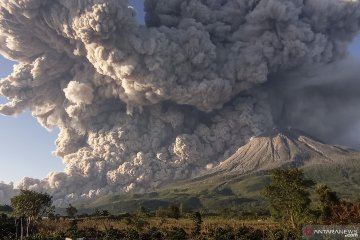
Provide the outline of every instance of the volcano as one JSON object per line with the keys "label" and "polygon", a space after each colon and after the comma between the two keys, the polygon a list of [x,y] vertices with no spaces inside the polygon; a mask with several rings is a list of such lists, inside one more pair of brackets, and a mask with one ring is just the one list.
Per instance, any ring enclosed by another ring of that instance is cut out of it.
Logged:
{"label": "volcano", "polygon": [[230,157],[209,171],[207,174],[222,173],[226,175],[241,175],[263,170],[267,170],[282,167],[305,167],[315,165],[337,165],[348,164],[354,161],[360,161],[360,153],[354,150],[344,147],[326,144],[318,140],[299,130],[290,128],[280,129],[276,128],[271,131],[252,138],[247,144],[241,147]]}
{"label": "volcano", "polygon": [[[189,208],[221,208],[235,203],[240,204],[263,204],[262,190],[271,182],[271,175],[268,170],[279,168],[299,168],[303,170],[306,178],[311,179],[318,183],[328,184],[333,189],[342,197],[348,199],[356,199],[360,197],[360,152],[344,147],[327,144],[299,130],[292,128],[279,129],[277,128],[265,133],[251,138],[249,142],[238,149],[233,155],[210,170],[205,171],[201,176],[188,180],[171,183],[158,189],[156,193],[140,195],[135,199],[152,209],[177,201],[183,202]],[[131,196],[116,196],[102,198],[93,203],[90,207],[99,207],[111,209],[117,209],[120,213],[135,204]],[[194,199],[200,200],[195,203]]]}

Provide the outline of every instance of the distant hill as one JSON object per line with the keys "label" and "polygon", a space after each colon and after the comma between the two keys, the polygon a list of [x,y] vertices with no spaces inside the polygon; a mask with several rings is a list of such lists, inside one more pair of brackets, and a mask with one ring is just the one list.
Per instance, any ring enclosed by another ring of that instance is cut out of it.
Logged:
{"label": "distant hill", "polygon": [[250,207],[255,208],[263,206],[262,190],[269,184],[271,179],[269,170],[281,167],[296,167],[304,169],[306,177],[314,180],[319,183],[325,183],[338,192],[341,197],[351,199],[360,199],[360,153],[354,150],[343,147],[329,145],[317,140],[298,130],[288,128],[282,130],[274,129],[270,132],[254,137],[245,145],[241,147],[230,157],[201,176],[190,180],[177,182],[163,187],[156,192],[144,194],[133,194],[103,197],[86,206],[92,208],[104,208],[116,213],[131,211],[141,205],[151,209],[155,209],[160,206],[167,206],[172,203],[182,203],[187,209],[219,209],[236,206]]}

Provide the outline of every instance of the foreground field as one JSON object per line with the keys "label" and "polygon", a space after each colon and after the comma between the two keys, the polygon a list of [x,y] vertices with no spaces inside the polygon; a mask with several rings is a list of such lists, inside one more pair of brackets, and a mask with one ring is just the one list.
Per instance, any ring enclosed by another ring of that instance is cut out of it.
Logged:
{"label": "foreground field", "polygon": [[193,218],[191,214],[189,214],[179,219],[169,218],[141,216],[137,215],[118,217],[106,217],[70,219],[48,220],[44,220],[39,224],[38,229],[42,234],[33,239],[61,239],[61,237],[84,237],[87,239],[112,239],[116,240],[125,239],[134,240],[139,239],[175,239],[183,240],[190,239],[207,239],[211,240],[244,239],[298,239],[294,232],[279,229],[279,225],[269,220],[242,220],[235,218],[226,218],[210,216],[204,217],[199,221]]}
{"label": "foreground field", "polygon": [[[105,231],[109,229],[128,229],[126,230],[133,229],[142,230],[146,229],[157,228],[164,230],[170,230],[177,227],[183,229],[190,234],[193,229],[194,223],[190,216],[185,218],[176,219],[172,218],[146,217],[128,216],[130,217],[123,217],[119,219],[109,217],[101,218],[82,218],[76,219],[78,230],[94,229],[98,231]],[[201,232],[206,234],[217,228],[225,228],[239,229],[245,227],[256,229],[276,229],[280,225],[270,220],[242,220],[234,218],[230,218],[228,219],[220,217],[202,217]],[[56,232],[69,227],[74,219],[63,219],[55,221],[47,220],[43,220],[39,227],[43,233],[47,233]]]}
{"label": "foreground field", "polygon": [[[314,180],[308,179],[312,172],[298,169],[278,169],[271,172],[269,177],[270,185],[257,184],[263,176],[253,176],[249,182],[244,181],[236,182],[241,184],[252,183],[253,188],[248,188],[243,185],[243,189],[257,189],[260,198],[262,192],[264,198],[261,203],[254,201],[243,202],[236,201],[243,198],[236,190],[235,185],[221,185],[215,188],[208,188],[200,191],[208,198],[197,196],[187,196],[186,192],[187,188],[183,189],[163,190],[163,192],[140,195],[115,196],[107,199],[110,203],[107,207],[99,208],[93,202],[92,208],[83,209],[75,207],[70,204],[67,208],[54,210],[50,195],[22,189],[20,194],[11,199],[11,206],[2,206],[0,210],[8,213],[0,215],[0,240],[22,239],[31,240],[62,240],[66,238],[96,240],[150,240],[154,239],[177,240],[195,239],[202,240],[255,240],[259,239],[293,240],[302,239],[302,228],[307,225],[348,225],[360,223],[360,204],[358,200],[351,201],[347,198],[341,198],[329,186],[322,184],[317,184]],[[345,179],[353,182],[353,189],[356,185],[358,175],[353,172],[341,170],[341,177],[337,180]],[[169,190],[173,195],[173,200],[169,195],[166,202],[164,197]],[[319,180],[330,174],[316,174]],[[332,173],[335,177],[340,169],[335,169]],[[216,205],[205,200],[217,201]]]}

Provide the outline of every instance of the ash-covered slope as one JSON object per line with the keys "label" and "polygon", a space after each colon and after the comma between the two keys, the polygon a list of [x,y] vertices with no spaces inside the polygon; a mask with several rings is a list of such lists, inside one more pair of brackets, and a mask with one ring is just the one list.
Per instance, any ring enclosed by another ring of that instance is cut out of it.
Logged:
{"label": "ash-covered slope", "polygon": [[245,145],[240,148],[229,158],[208,172],[211,174],[223,172],[223,174],[230,175],[235,174],[239,175],[261,170],[271,169],[283,166],[299,167],[320,164],[347,164],[348,160],[353,160],[360,159],[360,153],[353,150],[326,144],[312,138],[300,131],[290,128],[285,129],[274,129],[270,132],[254,137]]}
{"label": "ash-covered slope", "polygon": [[220,209],[235,203],[242,205],[264,204],[262,192],[271,180],[271,175],[267,170],[284,166],[289,167],[298,167],[303,169],[307,179],[311,179],[320,184],[327,184],[343,198],[356,200],[360,197],[360,152],[345,148],[326,144],[298,130],[289,128],[285,129],[274,129],[270,132],[254,137],[245,145],[241,147],[229,158],[217,166],[198,177],[184,181],[180,181],[163,186],[155,192],[141,195],[108,196],[101,198],[90,204],[88,208],[98,208],[107,209],[112,212],[124,212],[139,204],[151,210],[161,206],[167,206],[175,202],[180,202],[190,209]]}

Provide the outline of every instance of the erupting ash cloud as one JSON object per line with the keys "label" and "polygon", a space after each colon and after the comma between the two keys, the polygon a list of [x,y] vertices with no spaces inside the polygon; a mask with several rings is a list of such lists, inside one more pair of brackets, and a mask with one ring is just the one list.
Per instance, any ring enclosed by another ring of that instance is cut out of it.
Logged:
{"label": "erupting ash cloud", "polygon": [[268,92],[257,87],[266,83],[271,75],[293,72],[308,66],[323,66],[343,58],[346,54],[347,45],[360,29],[360,1],[315,0],[145,0],[146,26],[136,23],[134,8],[130,7],[127,0],[2,0],[0,4],[0,53],[18,62],[12,74],[0,82],[0,93],[10,100],[7,104],[0,106],[0,113],[13,116],[29,109],[42,125],[47,128],[60,127],[60,133],[56,142],[56,154],[64,159],[65,171],[60,173],[51,173],[43,180],[25,178],[19,187],[52,193],[58,204],[114,193],[151,190],[166,182],[195,176],[228,156],[253,136],[268,130],[274,126],[272,109],[268,100]]}
{"label": "erupting ash cloud", "polygon": [[359,73],[360,59],[347,58],[347,59],[319,68],[315,67],[304,69],[293,74],[287,74],[284,76],[277,76],[271,83],[270,98],[274,111],[272,111],[274,121],[281,126],[294,126],[328,143],[338,144],[360,150],[360,131],[359,127],[360,121],[360,112],[357,110],[360,105],[360,77]]}
{"label": "erupting ash cloud", "polygon": [[13,183],[8,184],[1,182],[0,183],[0,203],[9,203],[11,198],[17,194],[17,190],[14,190],[14,186]]}

